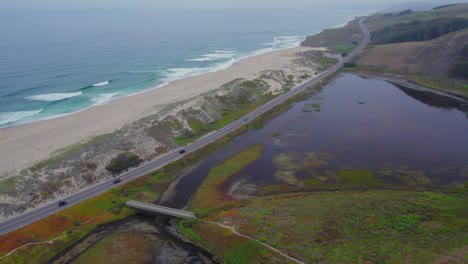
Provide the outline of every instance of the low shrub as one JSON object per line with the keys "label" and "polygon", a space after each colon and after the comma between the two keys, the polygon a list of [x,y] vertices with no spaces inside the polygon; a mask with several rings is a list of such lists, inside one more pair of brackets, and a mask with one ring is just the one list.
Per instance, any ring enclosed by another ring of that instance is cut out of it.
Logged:
{"label": "low shrub", "polygon": [[139,165],[142,161],[139,157],[139,156],[131,152],[125,152],[120,154],[115,158],[110,161],[110,162],[105,168],[110,171],[114,173],[119,173],[129,168]]}

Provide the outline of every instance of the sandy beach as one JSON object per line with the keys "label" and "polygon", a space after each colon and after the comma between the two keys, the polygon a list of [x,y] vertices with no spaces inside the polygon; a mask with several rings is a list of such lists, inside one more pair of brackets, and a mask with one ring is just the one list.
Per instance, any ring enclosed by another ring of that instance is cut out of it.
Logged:
{"label": "sandy beach", "polygon": [[275,51],[243,59],[226,69],[172,82],[166,86],[131,96],[118,99],[104,105],[98,106],[73,114],[53,119],[36,122],[19,126],[0,129],[0,178],[8,178],[23,169],[49,157],[56,151],[71,145],[79,143],[98,135],[115,131],[125,125],[138,120],[148,115],[156,113],[168,104],[187,99],[218,88],[222,85],[237,78],[254,79],[264,70],[282,70],[286,72],[298,71],[298,65],[293,63],[297,53],[312,49],[304,47],[296,47],[287,50]]}

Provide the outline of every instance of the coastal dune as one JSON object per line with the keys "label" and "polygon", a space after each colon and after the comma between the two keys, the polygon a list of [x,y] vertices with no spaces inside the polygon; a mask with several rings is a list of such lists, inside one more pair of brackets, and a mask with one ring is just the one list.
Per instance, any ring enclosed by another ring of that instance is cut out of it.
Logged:
{"label": "coastal dune", "polygon": [[77,113],[56,118],[18,126],[0,129],[0,179],[5,179],[36,163],[46,159],[59,150],[90,139],[95,136],[116,131],[125,125],[136,121],[146,116],[158,113],[163,108],[169,104],[185,100],[215,89],[237,78],[253,79],[259,76],[264,70],[282,70],[286,72],[293,72],[303,70],[300,66],[294,63],[294,59],[298,58],[298,53],[313,49],[304,47],[296,47],[287,50],[275,51],[243,59],[227,69],[175,81],[165,86],[135,95],[117,99],[107,104],[93,107]]}

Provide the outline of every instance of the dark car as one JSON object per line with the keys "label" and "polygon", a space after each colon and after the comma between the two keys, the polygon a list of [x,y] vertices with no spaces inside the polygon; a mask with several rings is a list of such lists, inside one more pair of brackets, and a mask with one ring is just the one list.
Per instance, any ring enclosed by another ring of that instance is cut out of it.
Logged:
{"label": "dark car", "polygon": [[115,179],[113,182],[113,184],[116,184],[121,182],[121,179]]}
{"label": "dark car", "polygon": [[247,122],[248,120],[249,119],[244,119],[244,122]]}
{"label": "dark car", "polygon": [[61,207],[66,205],[68,203],[65,201],[61,201],[58,203],[58,207],[59,205]]}
{"label": "dark car", "polygon": [[180,150],[179,149],[179,154],[187,153],[186,152],[186,150],[184,149]]}

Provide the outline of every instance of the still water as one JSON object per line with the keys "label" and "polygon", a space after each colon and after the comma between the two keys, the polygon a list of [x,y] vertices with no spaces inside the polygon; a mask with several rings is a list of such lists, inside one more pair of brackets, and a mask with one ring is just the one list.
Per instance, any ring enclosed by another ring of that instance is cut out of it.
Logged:
{"label": "still water", "polygon": [[468,105],[466,99],[407,88],[377,79],[367,79],[353,74],[345,74],[336,79],[330,84],[307,100],[296,103],[288,111],[268,122],[262,129],[249,131],[236,139],[229,145],[210,156],[178,184],[176,197],[169,205],[180,205],[192,195],[209,172],[211,168],[234,154],[255,144],[261,144],[265,147],[261,158],[248,166],[228,182],[224,189],[228,191],[237,183],[242,182],[261,187],[279,184],[299,185],[307,179],[314,179],[325,185],[339,183],[341,171],[363,171],[374,176],[380,187],[395,189],[421,189],[445,187],[461,187],[468,178]]}

